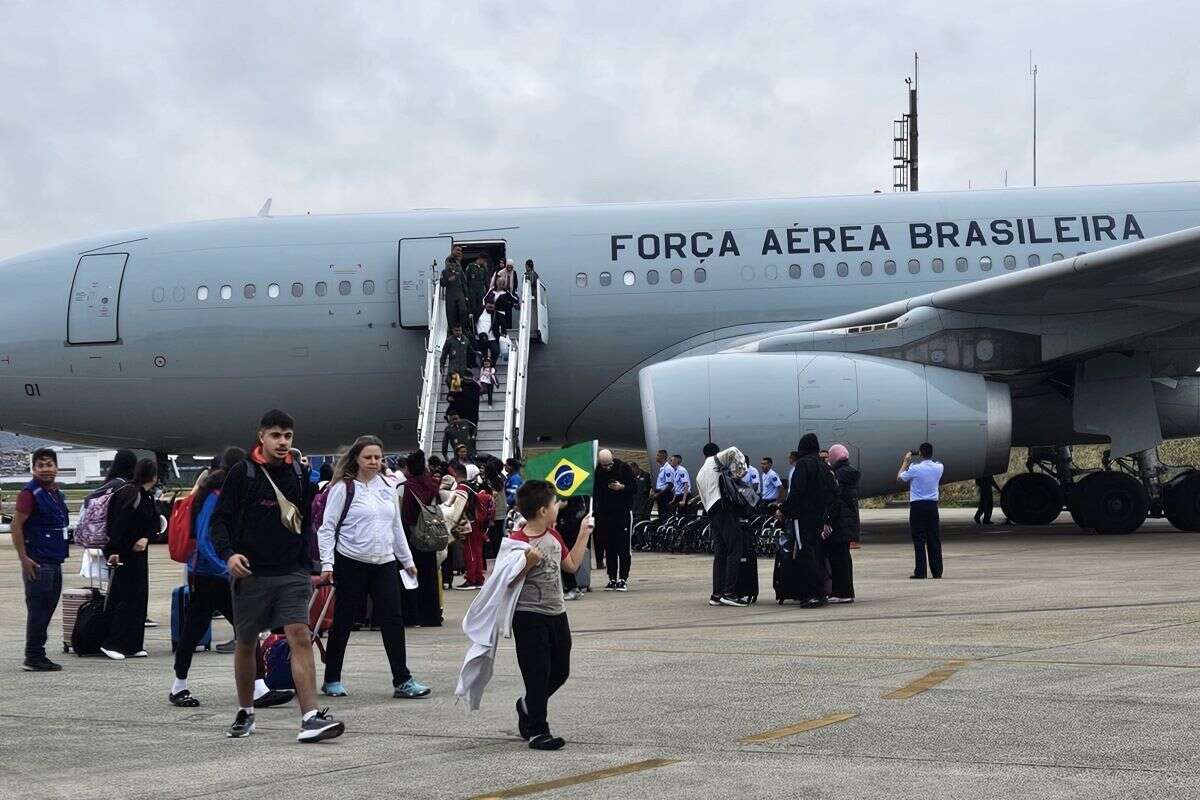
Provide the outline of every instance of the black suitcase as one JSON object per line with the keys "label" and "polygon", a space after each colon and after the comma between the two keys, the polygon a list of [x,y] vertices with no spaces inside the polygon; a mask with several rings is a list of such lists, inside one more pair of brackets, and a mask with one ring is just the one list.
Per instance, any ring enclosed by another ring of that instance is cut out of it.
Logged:
{"label": "black suitcase", "polygon": [[736,589],[737,596],[752,604],[757,602],[759,591],[759,585],[757,555],[752,549],[747,548],[740,561]]}
{"label": "black suitcase", "polygon": [[92,589],[93,596],[79,608],[71,636],[71,647],[78,656],[89,656],[98,655],[112,625],[114,613],[108,606],[108,594],[103,594],[97,589]]}
{"label": "black suitcase", "polygon": [[776,552],[773,576],[773,585],[777,602],[781,605],[787,600],[801,600],[800,591],[801,580],[800,575],[800,567],[791,550],[781,549]]}

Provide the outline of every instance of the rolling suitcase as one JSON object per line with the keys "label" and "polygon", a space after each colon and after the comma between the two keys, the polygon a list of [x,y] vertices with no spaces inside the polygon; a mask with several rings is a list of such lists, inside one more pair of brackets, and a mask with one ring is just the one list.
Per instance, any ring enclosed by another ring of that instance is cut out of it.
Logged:
{"label": "rolling suitcase", "polygon": [[574,575],[577,589],[584,591],[590,591],[591,583],[590,583],[592,564],[592,551],[590,547],[585,550],[584,557],[581,564]]}
{"label": "rolling suitcase", "polygon": [[[64,589],[61,596],[63,643],[63,653],[70,653],[72,649],[71,639],[80,608],[94,597],[95,590],[99,589],[102,597],[106,592],[106,584],[105,575],[107,571],[107,567],[99,567],[97,576],[89,577],[89,587],[83,588],[68,588]],[[103,556],[99,550],[93,550],[97,558],[103,561]]]}
{"label": "rolling suitcase", "polygon": [[[174,589],[172,593],[171,612],[171,649],[174,653],[181,638],[183,623],[190,597],[190,587],[185,584]],[[211,650],[212,634],[211,619],[207,628],[196,647],[205,651]]]}
{"label": "rolling suitcase", "polygon": [[331,629],[333,623],[334,607],[334,585],[330,583],[323,583],[319,575],[311,577],[313,592],[309,607],[309,627],[315,639],[319,639]]}
{"label": "rolling suitcase", "polygon": [[736,589],[737,596],[752,604],[757,602],[759,591],[759,585],[757,555],[751,547],[747,546],[746,550],[740,560]]}

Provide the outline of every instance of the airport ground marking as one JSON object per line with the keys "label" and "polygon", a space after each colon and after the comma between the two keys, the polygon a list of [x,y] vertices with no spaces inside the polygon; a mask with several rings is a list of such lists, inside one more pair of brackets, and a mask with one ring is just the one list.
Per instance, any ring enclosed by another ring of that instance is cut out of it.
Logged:
{"label": "airport ground marking", "polygon": [[626,764],[545,782],[535,783],[473,797],[468,800],[500,800],[504,798],[521,797],[625,775],[659,768],[679,763],[678,759],[659,758]]}
{"label": "airport ground marking", "polygon": [[859,716],[854,713],[836,713],[804,721],[785,727],[751,735],[738,740],[742,743],[758,743],[771,741],[818,729],[849,720]]}
{"label": "airport ground marking", "polygon": [[906,700],[923,693],[945,681],[961,669],[967,666],[968,662],[963,660],[953,660],[947,662],[941,667],[932,671],[926,675],[896,690],[883,695],[883,699],[892,700]]}

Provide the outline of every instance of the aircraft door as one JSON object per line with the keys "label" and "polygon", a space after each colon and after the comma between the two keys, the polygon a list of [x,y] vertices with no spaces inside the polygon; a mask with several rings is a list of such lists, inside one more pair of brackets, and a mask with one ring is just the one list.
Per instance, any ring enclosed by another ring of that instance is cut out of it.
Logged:
{"label": "aircraft door", "polygon": [[119,298],[124,271],[128,258],[126,253],[86,255],[80,258],[72,283],[67,322],[67,344],[96,344],[119,342],[118,313]]}
{"label": "aircraft door", "polygon": [[441,265],[450,252],[453,238],[448,236],[435,237],[409,238],[399,240],[398,267],[400,315],[401,328],[416,329],[429,327],[429,284],[431,277],[437,275]]}

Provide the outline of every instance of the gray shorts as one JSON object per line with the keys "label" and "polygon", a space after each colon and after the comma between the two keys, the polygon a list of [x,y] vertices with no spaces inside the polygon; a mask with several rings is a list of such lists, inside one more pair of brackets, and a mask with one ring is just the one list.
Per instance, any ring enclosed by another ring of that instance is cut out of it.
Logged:
{"label": "gray shorts", "polygon": [[309,625],[309,605],[312,592],[310,577],[305,571],[277,576],[252,576],[233,580],[232,585],[235,637],[238,642],[248,644],[256,642],[261,632],[293,624]]}

